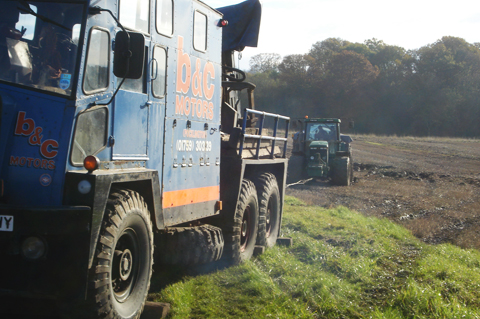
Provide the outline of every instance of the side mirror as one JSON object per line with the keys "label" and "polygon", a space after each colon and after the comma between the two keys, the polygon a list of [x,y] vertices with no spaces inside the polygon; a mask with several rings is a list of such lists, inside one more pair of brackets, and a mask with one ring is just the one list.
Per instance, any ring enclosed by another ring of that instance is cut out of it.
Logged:
{"label": "side mirror", "polygon": [[114,57],[114,75],[120,78],[138,79],[142,77],[144,64],[145,50],[145,39],[143,35],[144,34],[131,32],[119,31],[116,36],[115,40]]}

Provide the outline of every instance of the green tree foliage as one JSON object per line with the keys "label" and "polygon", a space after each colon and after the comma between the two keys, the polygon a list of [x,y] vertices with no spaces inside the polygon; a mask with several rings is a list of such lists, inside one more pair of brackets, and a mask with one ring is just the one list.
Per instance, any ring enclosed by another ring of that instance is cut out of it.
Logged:
{"label": "green tree foliage", "polygon": [[309,54],[316,62],[320,64],[320,65],[324,63],[328,63],[329,61],[335,53],[339,53],[344,50],[346,46],[350,45],[350,42],[343,40],[339,38],[329,38],[325,40],[314,44],[313,44]]}
{"label": "green tree foliage", "polygon": [[278,66],[282,60],[281,54],[273,53],[263,53],[255,55],[251,58],[249,63],[250,65],[250,72],[255,73],[260,73],[258,72],[266,73],[276,71]]}
{"label": "green tree foliage", "polygon": [[480,92],[480,49],[460,38],[450,37],[444,37],[431,45],[420,48],[416,53],[415,73],[411,75],[412,93],[419,98],[413,106],[417,113],[422,114],[425,122],[422,133],[427,134],[457,136],[478,136],[480,132],[478,128],[479,113],[478,96]]}
{"label": "green tree foliage", "polygon": [[371,64],[364,55],[350,51],[345,50],[340,53],[335,54],[326,66],[326,74],[324,80],[324,85],[327,90],[326,94],[332,95],[348,93],[362,88],[374,81],[379,73],[379,69]]}
{"label": "green tree foliage", "polygon": [[269,111],[281,112],[294,117],[338,117],[347,122],[354,119],[356,132],[366,133],[480,137],[480,106],[478,101],[480,94],[480,43],[471,44],[460,38],[454,37],[444,37],[434,43],[425,46],[417,50],[408,51],[401,47],[387,44],[375,38],[367,40],[363,43],[354,43],[338,38],[331,38],[314,43],[309,53],[285,56],[281,62],[278,55],[272,54],[256,56],[251,62],[252,74],[249,80],[257,84],[256,95],[259,107]]}
{"label": "green tree foliage", "polygon": [[306,55],[294,54],[296,55],[289,55],[285,57],[278,67],[279,71],[279,75],[280,79],[284,81],[288,84],[292,85],[296,87],[306,88],[308,86],[309,78],[309,69],[311,61],[310,56]]}
{"label": "green tree foliage", "polygon": [[311,68],[310,72],[314,86],[318,87],[322,85],[322,82],[326,75],[326,68],[330,63],[335,54],[342,52],[345,48],[345,47],[351,43],[338,38],[329,38],[323,41],[315,43],[310,50],[309,55],[311,58]]}

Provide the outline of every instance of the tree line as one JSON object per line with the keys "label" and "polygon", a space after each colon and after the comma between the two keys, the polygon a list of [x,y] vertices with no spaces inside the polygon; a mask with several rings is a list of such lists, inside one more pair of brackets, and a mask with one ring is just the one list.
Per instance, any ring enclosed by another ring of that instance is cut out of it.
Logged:
{"label": "tree line", "polygon": [[[406,50],[402,47],[385,44],[382,40],[373,39],[367,40],[363,43],[355,43],[337,38],[331,38],[314,43],[307,54],[296,54],[283,57],[274,53],[257,55],[251,58],[248,80],[256,84],[255,103],[262,110],[289,115],[294,118],[313,117],[326,117],[341,118],[343,123],[353,121],[355,133],[370,133],[392,135],[480,137],[480,43],[470,44],[461,38],[446,36],[435,42],[415,50]],[[342,125],[343,130],[347,130],[348,125]]]}

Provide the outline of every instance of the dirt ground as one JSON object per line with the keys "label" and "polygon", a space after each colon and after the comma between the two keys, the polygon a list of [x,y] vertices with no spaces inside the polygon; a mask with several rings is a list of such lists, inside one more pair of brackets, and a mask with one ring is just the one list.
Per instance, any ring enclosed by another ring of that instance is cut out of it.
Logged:
{"label": "dirt ground", "polygon": [[480,249],[480,140],[466,139],[395,137],[361,136],[353,136],[354,175],[356,179],[351,187],[333,186],[327,181],[311,181],[304,185],[295,185],[287,188],[287,194],[297,197],[308,203],[325,207],[332,207],[342,205],[368,216],[383,217],[388,218],[410,229],[414,235],[428,243],[435,244],[449,242],[464,248],[473,248]]}

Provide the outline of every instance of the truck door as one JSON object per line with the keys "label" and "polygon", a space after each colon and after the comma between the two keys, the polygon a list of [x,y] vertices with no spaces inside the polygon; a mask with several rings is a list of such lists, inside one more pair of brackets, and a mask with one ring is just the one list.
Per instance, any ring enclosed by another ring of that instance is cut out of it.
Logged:
{"label": "truck door", "polygon": [[165,46],[157,44],[152,44],[151,52],[151,57],[148,70],[151,78],[148,90],[151,103],[149,117],[150,118],[149,143],[149,150],[147,168],[156,169],[161,173],[163,169],[164,135],[165,110],[167,97],[166,94],[166,85],[167,63],[168,48]]}
{"label": "truck door", "polygon": [[[121,1],[119,10],[120,22],[127,28],[135,32],[140,32],[144,34],[145,38],[145,63],[142,77],[139,79],[126,79],[116,96],[113,109],[113,133],[114,139],[112,160],[148,160],[148,140],[150,121],[149,119],[151,102],[147,94],[148,64],[151,59],[150,52],[150,47],[151,43],[149,33],[149,0],[137,0],[135,1]],[[117,77],[117,86],[122,79]]]}
{"label": "truck door", "polygon": [[[115,97],[113,118],[114,122],[113,131],[115,140],[113,148],[113,160],[141,159],[148,160],[148,146],[147,142],[149,127],[149,108],[151,104],[148,98],[146,83],[147,72],[144,71],[142,78],[134,80],[132,79],[126,79],[122,87]],[[121,79],[116,80],[121,82]]]}

